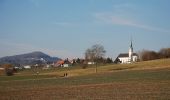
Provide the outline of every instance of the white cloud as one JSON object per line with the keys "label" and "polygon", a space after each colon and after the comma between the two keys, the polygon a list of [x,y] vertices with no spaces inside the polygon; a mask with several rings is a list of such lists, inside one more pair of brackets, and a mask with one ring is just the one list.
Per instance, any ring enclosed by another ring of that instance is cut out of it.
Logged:
{"label": "white cloud", "polygon": [[157,27],[149,25],[148,25],[145,23],[140,21],[140,18],[133,18],[137,15],[135,15],[138,10],[135,8],[138,8],[137,5],[130,3],[123,3],[119,4],[114,4],[113,7],[112,11],[107,12],[95,13],[94,15],[95,19],[99,22],[110,24],[118,25],[127,26],[134,27],[149,31],[159,32],[166,33],[170,33],[170,30],[161,28],[162,27]]}
{"label": "white cloud", "polygon": [[118,25],[129,26],[138,28],[150,31],[153,31],[166,33],[170,33],[170,30],[168,30],[156,27],[150,26],[145,24],[141,24],[141,23],[133,19],[127,18],[123,18],[125,17],[120,16],[110,13],[97,13],[96,12],[95,17],[98,21],[106,22],[105,23]]}

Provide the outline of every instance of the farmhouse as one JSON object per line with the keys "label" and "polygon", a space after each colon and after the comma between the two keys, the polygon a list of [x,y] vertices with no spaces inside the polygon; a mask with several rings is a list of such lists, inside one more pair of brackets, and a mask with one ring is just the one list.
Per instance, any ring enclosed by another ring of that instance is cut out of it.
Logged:
{"label": "farmhouse", "polygon": [[133,52],[133,48],[132,41],[131,41],[129,49],[129,52],[127,53],[123,53],[119,54],[115,61],[116,63],[120,62],[118,63],[127,63],[136,62],[138,59],[138,55],[137,54]]}
{"label": "farmhouse", "polygon": [[71,62],[68,58],[65,60],[61,60],[57,61],[54,65],[56,67],[68,67],[72,64],[72,60]]}
{"label": "farmhouse", "polygon": [[31,69],[31,66],[29,65],[24,66],[25,69]]}

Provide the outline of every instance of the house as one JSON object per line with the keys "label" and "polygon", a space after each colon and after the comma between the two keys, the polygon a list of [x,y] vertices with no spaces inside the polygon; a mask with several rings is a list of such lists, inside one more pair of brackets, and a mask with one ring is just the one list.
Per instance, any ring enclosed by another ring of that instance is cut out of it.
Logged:
{"label": "house", "polygon": [[48,69],[52,67],[53,66],[49,64],[45,64],[43,67],[43,69]]}
{"label": "house", "polygon": [[24,66],[25,69],[31,69],[31,66],[29,65]]}
{"label": "house", "polygon": [[54,66],[59,67],[68,67],[72,64],[71,61],[68,60],[68,58],[65,60],[58,60],[54,65]]}
{"label": "house", "polygon": [[89,62],[86,64],[90,65],[94,65],[96,63],[94,62]]}
{"label": "house", "polygon": [[69,64],[63,64],[63,67],[69,67]]}
{"label": "house", "polygon": [[5,70],[5,68],[1,68],[0,66],[0,70]]}
{"label": "house", "polygon": [[121,64],[126,63],[130,63],[138,61],[138,57],[137,53],[134,53],[133,50],[132,40],[129,48],[129,52],[127,53],[123,53],[119,54],[115,61],[115,63],[123,63]]}
{"label": "house", "polygon": [[60,67],[58,66],[62,67],[64,63],[64,60],[59,60],[55,63],[54,64],[55,67]]}

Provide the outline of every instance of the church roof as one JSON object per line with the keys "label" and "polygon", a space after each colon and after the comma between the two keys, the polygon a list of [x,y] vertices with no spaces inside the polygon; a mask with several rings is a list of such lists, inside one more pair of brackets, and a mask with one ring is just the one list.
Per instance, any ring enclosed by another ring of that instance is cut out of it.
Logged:
{"label": "church roof", "polygon": [[[129,57],[129,54],[127,53],[121,53],[121,55],[120,53],[118,57]],[[133,56],[138,56],[137,53],[133,53]]]}
{"label": "church roof", "polygon": [[127,53],[121,53],[121,55],[120,53],[118,57],[129,57],[129,54]]}

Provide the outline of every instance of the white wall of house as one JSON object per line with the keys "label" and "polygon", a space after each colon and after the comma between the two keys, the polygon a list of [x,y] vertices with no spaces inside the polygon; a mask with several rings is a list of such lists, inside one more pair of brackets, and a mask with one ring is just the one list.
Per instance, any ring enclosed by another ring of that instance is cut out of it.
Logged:
{"label": "white wall of house", "polygon": [[63,64],[63,67],[69,67],[69,64]]}
{"label": "white wall of house", "polygon": [[92,65],[96,63],[94,62],[88,62],[88,65]]}
{"label": "white wall of house", "polygon": [[27,65],[23,67],[26,69],[31,69],[31,66]]}
{"label": "white wall of house", "polygon": [[121,62],[122,63],[129,63],[129,57],[120,57],[119,59]]}
{"label": "white wall of house", "polygon": [[[128,57],[119,57],[119,59],[121,62],[122,63],[130,63],[130,58]],[[138,58],[137,56],[132,56],[132,62],[136,62]]]}
{"label": "white wall of house", "polygon": [[138,58],[137,56],[133,56],[133,62],[137,62]]}
{"label": "white wall of house", "polygon": [[5,70],[5,68],[0,68],[0,70]]}

